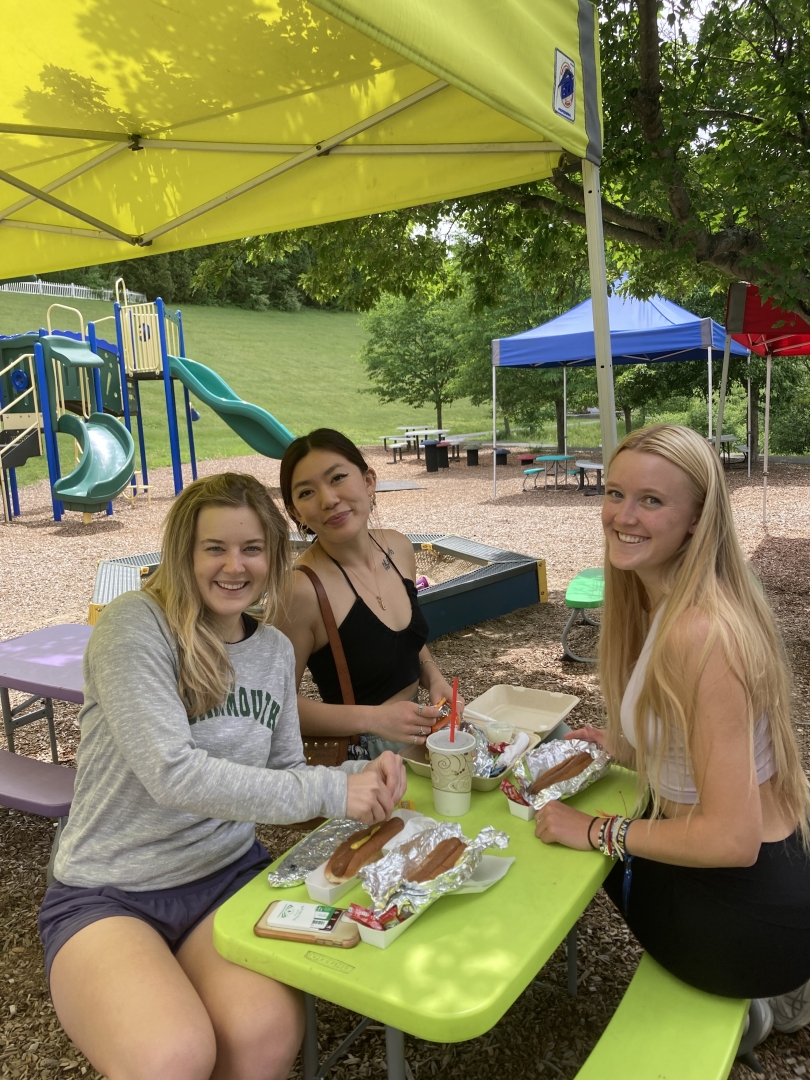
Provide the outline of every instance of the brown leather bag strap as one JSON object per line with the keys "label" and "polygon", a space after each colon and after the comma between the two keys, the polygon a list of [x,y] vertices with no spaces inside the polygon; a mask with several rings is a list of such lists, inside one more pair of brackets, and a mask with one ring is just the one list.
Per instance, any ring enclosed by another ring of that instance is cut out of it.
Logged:
{"label": "brown leather bag strap", "polygon": [[[300,565],[295,568],[306,574],[314,586],[335,664],[344,705],[355,705],[355,700],[350,675],[344,651],[332,609],[328,598],[320,578],[309,566]],[[354,744],[357,740],[356,736],[351,739]]]}

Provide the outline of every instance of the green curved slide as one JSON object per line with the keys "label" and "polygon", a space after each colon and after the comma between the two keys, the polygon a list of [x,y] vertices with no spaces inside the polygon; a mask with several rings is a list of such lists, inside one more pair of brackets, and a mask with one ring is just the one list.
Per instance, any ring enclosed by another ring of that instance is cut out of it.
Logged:
{"label": "green curved slide", "polygon": [[53,484],[53,497],[62,501],[66,510],[93,513],[105,511],[108,503],[127,486],[133,473],[135,449],[132,437],[123,424],[115,418],[103,413],[92,413],[86,422],[72,413],[65,413],[58,419],[57,430],[75,438],[82,452],[76,469]]}
{"label": "green curved slide", "polygon": [[216,372],[202,364],[189,359],[169,356],[169,369],[172,376],[177,378],[198,398],[215,412],[255,451],[267,457],[281,459],[286,449],[295,437],[288,429],[265,410],[238,397]]}

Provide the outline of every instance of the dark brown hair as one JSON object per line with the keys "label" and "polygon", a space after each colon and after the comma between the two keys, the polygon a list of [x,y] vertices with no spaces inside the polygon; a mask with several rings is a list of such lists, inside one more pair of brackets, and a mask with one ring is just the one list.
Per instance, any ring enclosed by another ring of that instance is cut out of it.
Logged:
{"label": "dark brown hair", "polygon": [[364,476],[368,471],[369,467],[357,446],[343,434],[336,430],[327,428],[320,428],[296,439],[286,449],[280,467],[280,487],[283,501],[288,513],[296,521],[292,493],[292,480],[295,468],[311,451],[322,450],[335,452],[357,467]]}

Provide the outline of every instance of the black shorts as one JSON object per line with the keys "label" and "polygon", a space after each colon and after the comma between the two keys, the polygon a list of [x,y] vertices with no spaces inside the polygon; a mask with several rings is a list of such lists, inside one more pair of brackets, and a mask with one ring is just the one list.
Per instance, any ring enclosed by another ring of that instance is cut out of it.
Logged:
{"label": "black shorts", "polygon": [[110,886],[96,887],[73,887],[55,881],[47,890],[38,917],[39,934],[44,947],[46,975],[49,981],[51,967],[56,954],[67,941],[80,930],[94,922],[114,916],[130,916],[145,922],[158,932],[175,954],[196,926],[271,863],[267,850],[255,839],[252,847],[242,856],[226,867],[193,882],[167,889],[138,892],[121,890]]}
{"label": "black shorts", "polygon": [[771,997],[794,990],[810,979],[810,861],[796,834],[783,842],[762,844],[756,865],[750,867],[709,869],[681,867],[634,857],[627,913],[622,902],[624,865],[618,862],[605,881],[605,889],[641,945],[666,969],[685,982],[710,993],[737,998]]}

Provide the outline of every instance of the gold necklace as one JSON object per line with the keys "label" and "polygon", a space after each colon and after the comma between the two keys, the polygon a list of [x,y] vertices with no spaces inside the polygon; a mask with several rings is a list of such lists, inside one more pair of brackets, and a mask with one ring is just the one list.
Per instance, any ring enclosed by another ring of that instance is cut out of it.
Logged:
{"label": "gold necklace", "polygon": [[[373,548],[372,549],[372,570],[377,591],[375,592],[357,575],[356,571],[349,567],[345,567],[348,572],[352,574],[361,585],[374,595],[378,603],[382,610],[386,610],[386,605],[379,591],[379,582]],[[370,535],[369,537],[370,543],[372,543]]]}

